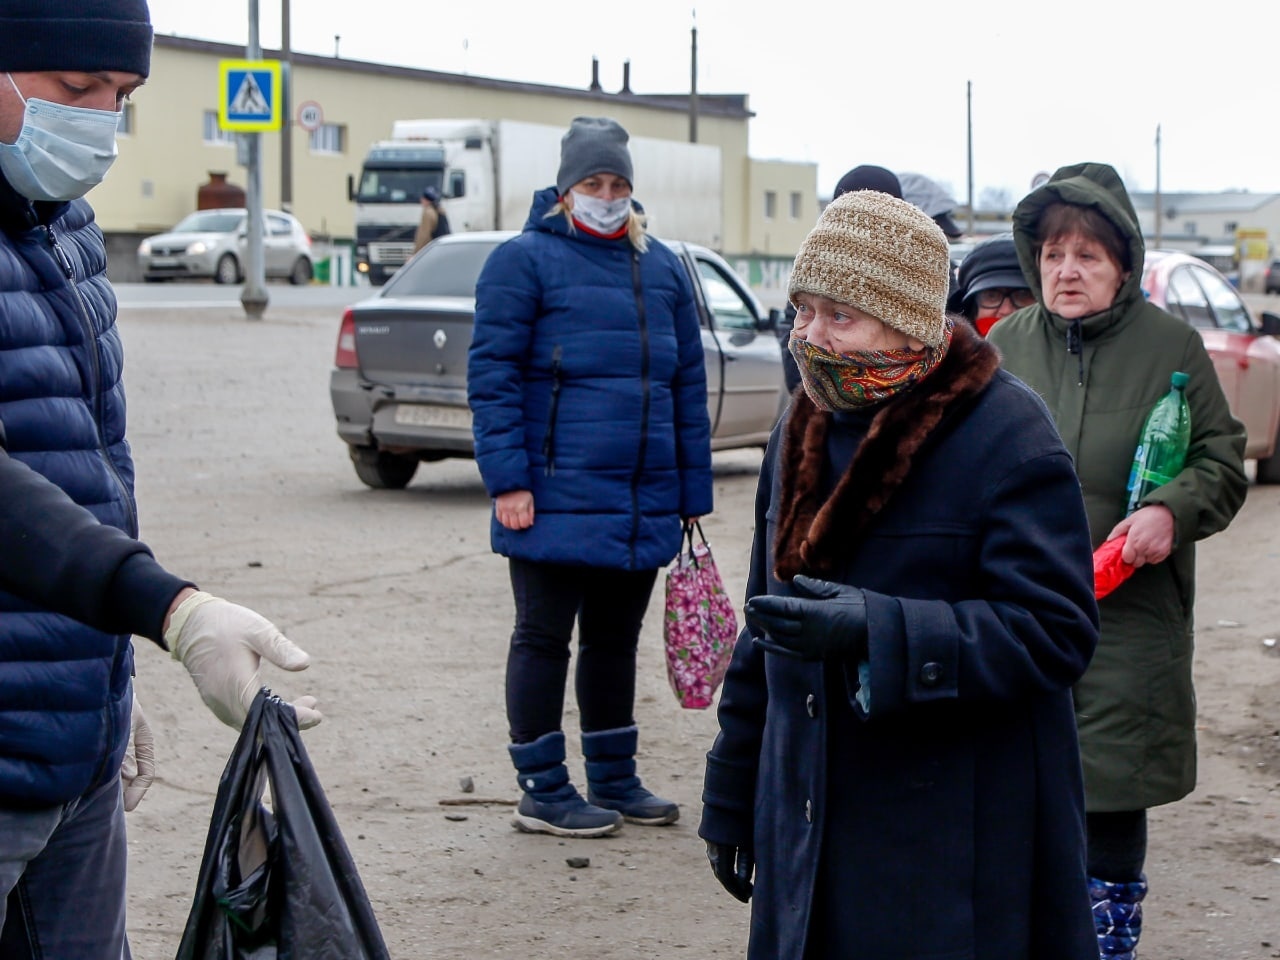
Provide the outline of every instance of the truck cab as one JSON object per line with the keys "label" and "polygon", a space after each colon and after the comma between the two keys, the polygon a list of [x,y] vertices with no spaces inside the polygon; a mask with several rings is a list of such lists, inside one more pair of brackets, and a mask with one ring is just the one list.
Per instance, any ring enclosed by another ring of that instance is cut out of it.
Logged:
{"label": "truck cab", "polygon": [[351,179],[348,184],[348,196],[355,204],[355,269],[367,276],[372,284],[380,286],[412,256],[415,233],[421,218],[421,199],[424,188],[431,186],[445,194],[445,149],[437,144],[396,141],[384,141],[373,145],[364,161],[358,183]]}

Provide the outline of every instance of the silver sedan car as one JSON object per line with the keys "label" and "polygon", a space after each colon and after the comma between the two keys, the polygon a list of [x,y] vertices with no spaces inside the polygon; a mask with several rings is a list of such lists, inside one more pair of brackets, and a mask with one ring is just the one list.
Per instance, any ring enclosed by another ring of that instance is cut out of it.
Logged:
{"label": "silver sedan car", "polygon": [[[246,210],[242,208],[221,208],[197,211],[187,216],[168,232],[143,239],[138,249],[139,264],[144,279],[149,282],[175,278],[212,278],[216,283],[233,284],[243,281],[247,249]],[[263,217],[263,245],[266,277],[285,279],[294,284],[307,284],[314,275],[310,237],[297,219],[282,211],[266,210]]]}
{"label": "silver sedan car", "polygon": [[[455,233],[433,241],[396,273],[377,295],[346,310],[340,330],[329,388],[339,437],[346,443],[358,478],[372,488],[403,488],[411,480],[421,462],[474,455],[466,386],[467,353],[470,345],[476,280],[489,254],[515,232]],[[775,315],[767,314],[728,264],[713,251],[687,242],[665,241],[685,268],[693,287],[702,328],[713,449],[764,446],[787,400]]]}

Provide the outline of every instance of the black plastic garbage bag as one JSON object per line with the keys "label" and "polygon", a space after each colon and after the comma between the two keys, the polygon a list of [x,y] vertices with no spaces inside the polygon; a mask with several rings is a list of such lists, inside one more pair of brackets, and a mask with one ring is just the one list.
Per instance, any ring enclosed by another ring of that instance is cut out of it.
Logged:
{"label": "black plastic garbage bag", "polygon": [[[176,959],[180,960],[390,960],[377,922],[353,861],[303,745],[293,708],[263,687],[254,702],[221,779],[191,910]],[[271,810],[262,804],[263,787],[270,783]]]}

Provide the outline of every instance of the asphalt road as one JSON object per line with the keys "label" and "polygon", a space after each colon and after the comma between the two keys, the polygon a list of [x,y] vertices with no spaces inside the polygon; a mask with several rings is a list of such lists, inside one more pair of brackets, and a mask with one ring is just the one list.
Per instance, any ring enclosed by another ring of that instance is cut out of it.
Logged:
{"label": "asphalt road", "polygon": [[[121,310],[146,310],[177,311],[192,307],[239,307],[243,286],[192,281],[156,283],[121,283],[113,284]],[[367,285],[343,287],[315,284],[300,286],[272,282],[265,285],[268,302],[268,311],[335,307],[340,308],[375,294],[378,289]]]}

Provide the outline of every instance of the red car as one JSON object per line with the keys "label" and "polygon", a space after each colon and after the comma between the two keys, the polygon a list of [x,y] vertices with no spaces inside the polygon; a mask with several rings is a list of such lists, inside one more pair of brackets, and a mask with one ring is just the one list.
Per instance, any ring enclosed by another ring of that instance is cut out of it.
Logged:
{"label": "red car", "polygon": [[1244,423],[1247,431],[1246,459],[1256,459],[1258,483],[1280,483],[1280,338],[1280,315],[1264,311],[1257,320],[1239,294],[1220,272],[1192,255],[1169,251],[1147,251],[1141,285],[1151,301],[1189,323],[1201,334],[1234,415]]}

